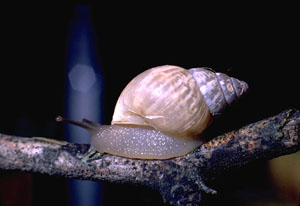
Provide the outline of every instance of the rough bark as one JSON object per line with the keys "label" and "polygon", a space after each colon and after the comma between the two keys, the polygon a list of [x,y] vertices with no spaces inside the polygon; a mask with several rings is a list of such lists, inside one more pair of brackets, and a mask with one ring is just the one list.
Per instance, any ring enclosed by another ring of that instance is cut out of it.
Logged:
{"label": "rough bark", "polygon": [[204,193],[216,193],[215,191],[205,186],[204,182],[216,177],[221,173],[231,170],[256,160],[269,159],[288,154],[293,153],[300,150],[300,111],[291,109],[266,119],[246,126],[242,128],[216,137],[204,144],[193,152],[185,156],[167,160],[138,160],[119,157],[106,154],[87,162],[80,161],[89,148],[89,145],[76,144],[37,137],[29,138],[0,134],[0,168],[7,170],[17,170],[34,172],[46,174],[63,176],[67,178],[73,178],[124,183],[141,184],[159,190],[166,204],[173,205],[197,205],[201,204]]}

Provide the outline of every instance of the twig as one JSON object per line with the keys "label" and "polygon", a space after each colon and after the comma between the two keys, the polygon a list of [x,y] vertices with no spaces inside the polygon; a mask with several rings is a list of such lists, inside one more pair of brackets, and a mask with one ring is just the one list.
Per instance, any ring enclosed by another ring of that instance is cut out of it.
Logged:
{"label": "twig", "polygon": [[0,134],[0,169],[28,171],[52,175],[57,175],[69,178],[74,178],[91,180],[138,184],[144,185],[159,190],[165,202],[171,205],[198,205],[203,199],[203,193],[217,193],[205,185],[204,182],[216,177],[220,174],[259,159],[269,159],[296,152],[300,149],[300,111],[291,109],[266,119],[246,126],[240,129],[219,136],[213,139],[191,153],[185,156],[163,161],[141,160],[137,160],[119,157],[106,154],[102,155],[97,159],[87,162],[80,161],[81,159],[88,150],[90,145],[76,144],[43,138],[27,138],[8,135]]}

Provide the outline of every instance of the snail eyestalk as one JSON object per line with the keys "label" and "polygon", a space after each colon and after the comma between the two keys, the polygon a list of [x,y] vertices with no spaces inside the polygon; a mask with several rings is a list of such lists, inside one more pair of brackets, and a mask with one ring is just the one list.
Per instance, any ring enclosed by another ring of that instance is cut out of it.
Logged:
{"label": "snail eyestalk", "polygon": [[82,122],[77,121],[65,118],[61,116],[57,116],[56,119],[57,122],[65,122],[78,126],[87,130],[90,131],[94,129],[95,129],[95,127],[99,125],[100,124],[98,124],[86,119],[83,119]]}

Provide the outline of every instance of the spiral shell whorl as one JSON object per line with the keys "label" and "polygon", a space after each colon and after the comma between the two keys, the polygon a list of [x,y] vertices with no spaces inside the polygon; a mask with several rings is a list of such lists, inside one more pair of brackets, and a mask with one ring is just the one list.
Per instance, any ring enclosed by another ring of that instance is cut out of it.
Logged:
{"label": "spiral shell whorl", "polygon": [[195,79],[206,102],[212,115],[217,115],[221,113],[226,107],[242,97],[246,93],[248,89],[248,85],[244,82],[237,79],[229,76],[223,73],[214,73],[211,69],[202,67],[203,68],[193,68],[189,70]]}

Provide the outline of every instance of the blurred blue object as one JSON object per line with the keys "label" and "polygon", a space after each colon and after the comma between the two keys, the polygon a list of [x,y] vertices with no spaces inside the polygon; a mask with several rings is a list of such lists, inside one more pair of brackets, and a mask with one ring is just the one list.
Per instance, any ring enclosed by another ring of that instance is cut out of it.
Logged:
{"label": "blurred blue object", "polygon": [[[90,18],[90,5],[76,5],[74,8],[74,15],[70,23],[70,27],[67,52],[67,65],[66,82],[65,105],[65,116],[70,119],[79,120],[86,118],[101,123],[102,119],[102,101],[103,79],[95,45],[97,45]],[[70,205],[75,206],[97,206],[101,205],[101,201],[102,187],[101,183],[97,182],[78,180],[70,180],[69,189],[70,187]],[[81,128],[71,125],[66,125],[66,136],[70,142],[85,144],[89,143],[89,133]]]}

